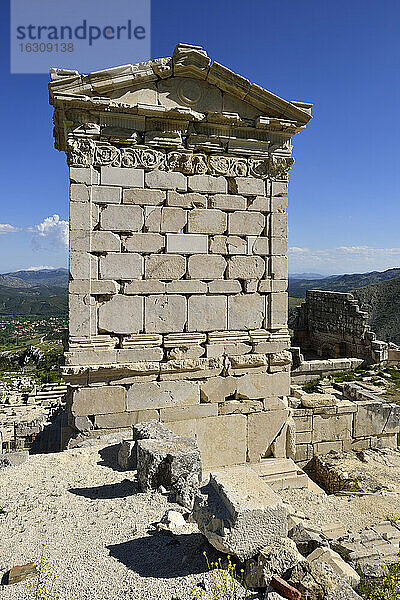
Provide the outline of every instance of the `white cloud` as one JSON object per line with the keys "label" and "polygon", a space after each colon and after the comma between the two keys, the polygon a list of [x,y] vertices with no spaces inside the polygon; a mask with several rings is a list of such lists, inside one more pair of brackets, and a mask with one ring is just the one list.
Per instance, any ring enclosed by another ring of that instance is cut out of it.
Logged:
{"label": "white cloud", "polygon": [[34,248],[38,249],[45,246],[57,247],[61,247],[63,248],[68,247],[68,221],[62,220],[58,214],[55,214],[46,218],[40,224],[28,228],[28,230],[34,233],[33,240],[32,239]]}
{"label": "white cloud", "polygon": [[54,270],[58,267],[43,265],[40,266],[31,266],[25,269],[21,269],[19,270],[30,271],[49,270]]}
{"label": "white cloud", "polygon": [[3,234],[12,233],[20,231],[21,230],[17,227],[13,226],[9,224],[0,224],[0,235]]}
{"label": "white cloud", "polygon": [[314,250],[307,248],[291,247],[288,252],[290,264],[290,271],[294,272],[300,269],[314,270],[316,269],[331,273],[337,273],[363,271],[382,270],[396,267],[400,267],[400,248],[375,248],[367,246],[340,246],[335,248],[319,249]]}

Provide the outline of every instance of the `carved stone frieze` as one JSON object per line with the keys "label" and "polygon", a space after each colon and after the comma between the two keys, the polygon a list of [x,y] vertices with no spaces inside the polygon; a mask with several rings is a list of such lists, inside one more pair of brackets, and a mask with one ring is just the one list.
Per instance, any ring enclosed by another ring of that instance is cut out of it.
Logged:
{"label": "carved stone frieze", "polygon": [[119,147],[107,142],[97,141],[84,137],[70,137],[68,141],[68,161],[70,166],[84,167],[92,165],[96,167],[105,166],[132,168],[142,168],[148,170],[156,169],[181,172],[187,175],[209,174],[214,176],[241,177],[249,176],[282,180],[287,180],[289,171],[294,162],[292,157],[271,155],[267,158],[251,158],[220,154],[209,155],[187,151],[168,151],[157,150],[147,146]]}

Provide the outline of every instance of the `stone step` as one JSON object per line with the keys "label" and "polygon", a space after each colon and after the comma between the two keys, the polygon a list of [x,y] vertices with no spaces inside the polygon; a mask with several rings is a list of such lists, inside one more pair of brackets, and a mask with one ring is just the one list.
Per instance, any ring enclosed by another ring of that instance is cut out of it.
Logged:
{"label": "stone step", "polygon": [[248,466],[254,471],[274,490],[285,489],[302,489],[308,487],[308,476],[296,465],[292,459],[265,459],[258,463],[252,463]]}

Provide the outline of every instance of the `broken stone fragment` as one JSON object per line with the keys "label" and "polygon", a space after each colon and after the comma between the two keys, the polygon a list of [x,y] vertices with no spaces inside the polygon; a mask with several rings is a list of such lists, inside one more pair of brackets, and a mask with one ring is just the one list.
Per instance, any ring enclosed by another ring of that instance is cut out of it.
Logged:
{"label": "broken stone fragment", "polygon": [[202,468],[200,451],[197,442],[193,439],[175,436],[170,439],[141,439],[137,441],[137,474],[139,485],[143,491],[147,491],[157,489],[162,486],[176,494],[176,501],[191,510],[201,479]]}
{"label": "broken stone fragment", "polygon": [[11,568],[8,573],[7,578],[7,584],[10,585],[21,582],[30,577],[37,575],[36,567],[34,563],[28,563],[24,565],[18,565]]}
{"label": "broken stone fragment", "polygon": [[301,522],[289,531],[289,536],[295,543],[298,549],[303,556],[307,556],[319,547],[329,545],[322,533],[304,526]]}
{"label": "broken stone fragment", "polygon": [[318,564],[323,563],[328,564],[338,576],[342,578],[353,587],[356,587],[360,582],[360,576],[349,564],[345,562],[337,552],[329,548],[325,547],[326,548],[317,548],[306,558],[309,562]]}
{"label": "broken stone fragment", "polygon": [[136,457],[135,446],[136,442],[133,440],[123,440],[120,445],[117,458],[118,464],[122,469],[127,470],[131,470],[136,468]]}
{"label": "broken stone fragment", "polygon": [[211,473],[209,483],[201,488],[201,492],[196,498],[192,516],[198,525],[200,530],[214,547],[221,552],[233,554],[243,561],[252,558],[264,547],[287,536],[287,518],[286,509],[282,501],[273,491],[253,470],[243,467],[234,467],[226,470]]}
{"label": "broken stone fragment", "polygon": [[21,451],[17,452],[12,452],[8,453],[0,454],[0,469],[12,466],[17,466],[26,462],[29,458],[29,451]]}
{"label": "broken stone fragment", "polygon": [[282,539],[267,546],[261,549],[257,557],[246,562],[245,571],[245,576],[246,582],[250,588],[264,588],[269,585],[274,575],[284,576],[287,571],[292,568],[299,562],[303,560],[303,556],[298,552],[295,542],[287,538]]}

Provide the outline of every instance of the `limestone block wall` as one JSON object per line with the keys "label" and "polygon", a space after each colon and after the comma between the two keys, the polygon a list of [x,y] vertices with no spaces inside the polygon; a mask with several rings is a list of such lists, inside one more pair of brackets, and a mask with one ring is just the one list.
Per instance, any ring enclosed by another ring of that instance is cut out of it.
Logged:
{"label": "limestone block wall", "polygon": [[386,360],[388,347],[385,342],[377,341],[375,333],[371,331],[368,325],[368,313],[361,310],[356,299],[349,293],[312,290],[306,292],[306,301],[298,309],[297,319],[294,328],[294,345],[300,346],[302,351],[311,351],[324,358],[342,358],[347,357],[360,358],[369,363],[380,362]]}
{"label": "limestone block wall", "polygon": [[70,432],[95,434],[130,428],[133,424],[148,419],[158,418],[179,434],[195,436],[207,466],[238,464],[272,455],[286,457],[291,423],[286,397],[289,393],[291,359],[287,323],[287,206],[288,172],[292,164],[290,138],[310,120],[309,104],[288,103],[215,63],[200,48],[178,45],[173,57],[82,76],[75,72],[54,71],[49,95],[55,108],[55,144],[67,153],[70,175],[70,326],[64,373],[70,384],[68,403]]}

